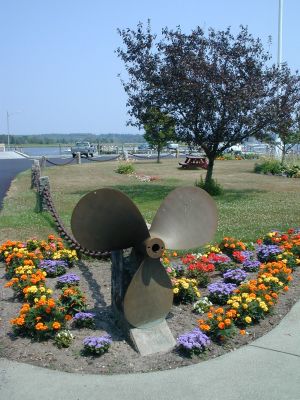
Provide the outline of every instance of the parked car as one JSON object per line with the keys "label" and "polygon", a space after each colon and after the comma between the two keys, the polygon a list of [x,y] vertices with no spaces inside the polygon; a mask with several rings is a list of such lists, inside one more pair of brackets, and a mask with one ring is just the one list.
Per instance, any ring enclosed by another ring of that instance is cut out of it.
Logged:
{"label": "parked car", "polygon": [[178,143],[173,143],[169,142],[168,141],[167,146],[168,149],[177,150],[179,146]]}
{"label": "parked car", "polygon": [[83,142],[77,142],[74,144],[76,145],[71,147],[71,151],[73,158],[75,157],[78,152],[82,155],[85,155],[88,159],[88,155],[89,156],[93,157],[95,152],[96,152],[96,148],[95,146],[90,144],[90,142],[85,141]]}
{"label": "parked car", "polygon": [[150,150],[151,148],[151,147],[148,143],[144,143],[138,146],[138,150]]}

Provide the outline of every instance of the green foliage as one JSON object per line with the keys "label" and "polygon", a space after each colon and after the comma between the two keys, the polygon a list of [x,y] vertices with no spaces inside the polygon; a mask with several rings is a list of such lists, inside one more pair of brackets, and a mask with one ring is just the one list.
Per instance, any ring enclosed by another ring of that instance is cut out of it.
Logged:
{"label": "green foliage", "polygon": [[144,126],[145,132],[144,137],[148,143],[150,143],[153,147],[157,149],[158,153],[158,157],[157,161],[159,162],[160,151],[163,147],[167,145],[167,142],[174,139],[175,131],[175,123],[174,119],[167,114],[162,112],[158,109],[152,108],[143,115],[142,120]]}
{"label": "green foliage", "polygon": [[133,165],[129,163],[124,163],[126,164],[121,164],[117,167],[116,172],[116,173],[123,174],[132,174],[135,170]]}
{"label": "green foliage", "polygon": [[59,349],[62,348],[68,348],[71,344],[74,338],[74,337],[70,331],[68,330],[62,330],[56,334],[54,340],[56,345]]}
{"label": "green foliage", "polygon": [[223,194],[223,189],[222,187],[216,180],[212,179],[208,182],[206,183],[201,176],[199,181],[197,180],[196,179],[195,186],[200,188],[204,190],[212,196],[218,196]]}
{"label": "green foliage", "polygon": [[206,287],[210,282],[210,277],[209,273],[206,272],[198,269],[195,269],[191,270],[187,270],[186,276],[189,278],[194,279],[197,281],[197,285],[200,287]]}
{"label": "green foliage", "polygon": [[275,175],[281,174],[283,172],[283,168],[281,164],[278,160],[274,159],[270,159],[258,164],[255,164],[254,171],[254,172],[259,173],[267,174],[269,173]]}
{"label": "green foliage", "polygon": [[255,164],[254,171],[254,172],[264,174],[280,175],[284,175],[288,177],[300,177],[300,169],[299,165],[282,165],[278,160],[274,159],[269,159],[259,164]]}

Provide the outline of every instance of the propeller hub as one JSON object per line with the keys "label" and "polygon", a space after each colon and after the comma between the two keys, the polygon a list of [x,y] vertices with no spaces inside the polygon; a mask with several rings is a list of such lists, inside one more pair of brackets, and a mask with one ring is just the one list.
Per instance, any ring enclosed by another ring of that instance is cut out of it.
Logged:
{"label": "propeller hub", "polygon": [[147,254],[150,258],[160,258],[162,255],[165,249],[165,245],[163,241],[159,238],[153,238],[149,237],[151,238],[146,239],[143,244],[144,244],[145,250]]}

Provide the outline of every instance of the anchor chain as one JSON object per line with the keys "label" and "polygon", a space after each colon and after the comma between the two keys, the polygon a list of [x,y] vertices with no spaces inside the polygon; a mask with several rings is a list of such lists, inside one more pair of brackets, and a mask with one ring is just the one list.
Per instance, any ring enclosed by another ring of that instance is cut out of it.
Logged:
{"label": "anchor chain", "polygon": [[54,205],[52,197],[48,187],[46,187],[42,190],[41,195],[44,199],[48,209],[55,222],[58,231],[61,237],[65,239],[68,243],[70,247],[81,253],[94,258],[101,259],[105,259],[110,257],[111,252],[106,252],[92,251],[81,246],[79,242],[71,235],[67,231],[64,226],[58,214]]}

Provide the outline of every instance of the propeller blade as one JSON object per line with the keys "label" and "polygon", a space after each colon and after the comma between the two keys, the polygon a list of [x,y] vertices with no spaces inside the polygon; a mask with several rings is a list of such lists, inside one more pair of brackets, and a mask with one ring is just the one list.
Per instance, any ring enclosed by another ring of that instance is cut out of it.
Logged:
{"label": "propeller blade", "polygon": [[136,246],[136,245],[149,237],[148,229],[142,216],[137,208],[128,196],[119,191],[114,189],[105,188],[88,193],[78,202],[73,211],[71,219],[71,225],[72,231],[77,241],[84,247],[91,250],[100,251],[105,251],[123,249]]}
{"label": "propeller blade", "polygon": [[174,190],[168,195],[162,203],[155,216],[151,226],[150,233],[151,237],[158,237],[164,241],[166,248],[177,250],[194,248],[210,241],[213,237],[217,228],[217,209],[214,201],[210,195],[202,189],[194,187],[182,187]]}
{"label": "propeller blade", "polygon": [[158,323],[166,317],[171,308],[173,300],[173,296],[172,285],[169,277],[159,259],[146,258],[142,263],[131,280],[124,298],[124,313],[127,320],[132,326],[140,328],[145,328]]}

